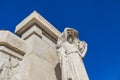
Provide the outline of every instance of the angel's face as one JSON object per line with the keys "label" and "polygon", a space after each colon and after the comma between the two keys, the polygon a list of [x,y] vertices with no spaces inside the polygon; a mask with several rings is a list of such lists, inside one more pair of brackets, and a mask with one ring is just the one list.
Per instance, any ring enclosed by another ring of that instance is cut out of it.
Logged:
{"label": "angel's face", "polygon": [[67,37],[67,41],[72,44],[74,41],[73,37],[71,35]]}

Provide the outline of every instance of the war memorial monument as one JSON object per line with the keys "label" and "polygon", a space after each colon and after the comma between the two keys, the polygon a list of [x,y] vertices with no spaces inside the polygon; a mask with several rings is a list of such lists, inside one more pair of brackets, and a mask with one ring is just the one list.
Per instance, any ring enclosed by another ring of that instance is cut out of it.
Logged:
{"label": "war memorial monument", "polygon": [[72,28],[65,28],[63,32],[62,33],[60,32],[52,25],[38,13],[35,11],[32,13],[20,23],[16,26],[15,32],[13,33],[7,30],[0,30],[0,80],[89,80],[83,61],[83,59],[87,51],[87,43],[84,41],[79,40],[78,35],[78,31]]}

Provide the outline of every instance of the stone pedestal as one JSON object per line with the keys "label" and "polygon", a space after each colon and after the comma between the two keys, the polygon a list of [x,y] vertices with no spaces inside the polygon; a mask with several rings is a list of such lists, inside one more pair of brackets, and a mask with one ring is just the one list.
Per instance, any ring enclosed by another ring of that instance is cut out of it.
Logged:
{"label": "stone pedestal", "polygon": [[[13,77],[11,78],[7,78],[10,79],[15,78],[19,80],[59,80],[57,74],[58,76],[60,72],[56,72],[59,71],[56,66],[57,66],[58,62],[56,51],[56,45],[57,39],[61,33],[53,26],[46,20],[40,15],[35,11],[32,13],[19,24],[16,27],[15,34],[12,33],[8,31],[5,31],[1,30],[0,33],[0,62],[1,72],[4,73],[6,71],[1,69],[4,68],[4,64],[10,66],[10,67],[7,69],[11,72],[9,77]],[[16,75],[14,70],[12,70],[10,65],[17,61],[16,60],[18,61],[19,70],[16,66],[14,69],[16,69],[17,72]],[[9,62],[11,64],[9,65]],[[5,77],[5,75],[2,76]]]}

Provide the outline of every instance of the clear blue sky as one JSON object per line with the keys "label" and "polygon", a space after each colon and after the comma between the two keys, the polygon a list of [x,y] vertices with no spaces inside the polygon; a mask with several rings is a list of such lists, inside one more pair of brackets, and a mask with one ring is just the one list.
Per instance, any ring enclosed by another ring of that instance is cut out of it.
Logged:
{"label": "clear blue sky", "polygon": [[85,40],[88,44],[88,51],[84,61],[90,80],[120,80],[120,0],[0,0],[0,29],[9,30],[13,32],[14,32],[15,26],[26,17],[33,11],[36,10],[60,31],[63,31],[65,27],[71,27],[76,29],[80,32],[79,37],[81,40]]}

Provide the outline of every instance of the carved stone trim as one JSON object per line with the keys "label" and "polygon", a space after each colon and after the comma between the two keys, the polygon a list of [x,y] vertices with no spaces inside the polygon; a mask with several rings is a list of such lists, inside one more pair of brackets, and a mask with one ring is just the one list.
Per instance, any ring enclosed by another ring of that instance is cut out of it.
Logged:
{"label": "carved stone trim", "polygon": [[14,57],[15,58],[19,58],[17,59],[22,60],[24,55],[22,55],[17,52],[16,52],[13,50],[5,46],[0,46],[0,52],[4,52],[6,54]]}
{"label": "carved stone trim", "polygon": [[56,44],[57,42],[58,41],[51,36],[45,31],[42,31],[42,34],[48,38]]}
{"label": "carved stone trim", "polygon": [[[49,39],[56,44],[57,43],[57,39],[56,39],[53,37],[46,31],[40,27],[38,27],[40,26],[35,23],[31,25],[23,32],[22,38],[25,40],[28,39],[31,35],[35,34],[36,35],[40,38],[42,38],[42,34],[47,37]],[[38,33],[36,30],[34,30],[29,34],[25,37],[24,34],[28,32],[26,31],[30,31],[28,30],[32,29],[33,25],[34,26],[40,30],[41,30],[41,33],[43,34]]]}
{"label": "carved stone trim", "polygon": [[40,38],[42,38],[42,30],[35,24],[33,25],[26,31],[25,32],[22,36],[22,39],[26,40],[27,39],[32,35],[34,34],[38,36]]}
{"label": "carved stone trim", "polygon": [[35,11],[32,13],[19,24],[16,26],[16,28],[15,33],[19,35],[22,35],[27,29],[28,31],[28,29],[31,25],[35,24],[39,25],[39,27],[43,30],[47,31],[49,34],[50,35],[55,39],[57,40],[58,36],[60,36],[61,32],[60,32],[51,24],[45,19]]}
{"label": "carved stone trim", "polygon": [[26,51],[25,47],[25,43],[24,40],[23,40],[14,34],[8,31],[0,31],[0,45],[6,46],[7,47],[15,51],[20,53],[21,55],[25,54],[25,49]]}

